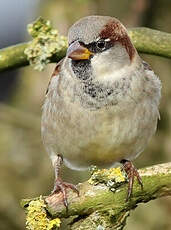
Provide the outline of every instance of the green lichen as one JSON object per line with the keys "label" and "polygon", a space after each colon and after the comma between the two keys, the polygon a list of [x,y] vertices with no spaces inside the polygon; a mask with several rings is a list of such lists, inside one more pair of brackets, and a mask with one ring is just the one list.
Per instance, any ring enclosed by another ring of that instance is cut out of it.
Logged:
{"label": "green lichen", "polygon": [[33,65],[36,70],[42,71],[49,62],[51,61],[52,57],[57,56],[62,57],[66,51],[67,45],[67,38],[63,36],[60,36],[57,30],[52,28],[52,26],[51,22],[40,17],[36,21],[31,24],[28,25],[28,31],[29,33],[33,38],[29,45],[25,50],[24,52],[27,56],[27,60],[28,59],[31,65]]}
{"label": "green lichen", "polygon": [[31,201],[29,204],[29,206],[27,208],[26,225],[26,229],[31,230],[49,230],[56,229],[60,227],[61,222],[59,218],[51,219],[47,215],[47,213],[45,209],[46,206],[41,196],[39,199]]}
{"label": "green lichen", "polygon": [[120,167],[108,169],[104,169],[100,170],[96,168],[93,167],[93,172],[91,176],[91,177],[88,182],[91,184],[92,184],[96,185],[100,183],[104,183],[111,191],[115,191],[115,189],[119,187],[121,184],[125,182],[127,178],[125,173]]}
{"label": "green lichen", "polygon": [[114,212],[113,210],[113,213],[111,209],[105,209],[105,211],[96,211],[92,213],[85,218],[81,218],[75,222],[71,225],[71,230],[76,230],[74,229],[81,230],[118,230],[122,230],[126,223],[126,220],[129,215],[129,211],[125,211],[124,213],[120,213],[120,214],[116,220],[114,216],[112,216]]}

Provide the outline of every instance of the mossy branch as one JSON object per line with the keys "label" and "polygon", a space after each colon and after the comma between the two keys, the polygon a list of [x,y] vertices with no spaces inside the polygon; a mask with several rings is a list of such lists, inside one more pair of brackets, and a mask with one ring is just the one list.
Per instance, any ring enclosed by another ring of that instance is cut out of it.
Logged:
{"label": "mossy branch", "polygon": [[150,54],[157,55],[162,57],[171,58],[171,34],[169,33],[164,32],[156,30],[143,27],[139,27],[135,28],[129,29],[129,35],[133,43],[137,50],[141,53],[145,53]]}
{"label": "mossy branch", "polygon": [[15,69],[21,67],[25,67],[23,66],[29,65],[29,60],[28,62],[27,57],[24,51],[29,45],[29,43],[22,43],[17,45],[16,45],[5,48],[0,50],[0,72],[8,70]]}
{"label": "mossy branch", "polygon": [[[18,45],[5,48],[0,50],[0,72],[25,66],[30,64],[34,64],[35,68],[41,70],[45,67],[45,65],[51,62],[57,62],[65,56],[67,47],[67,39],[63,36],[59,36],[58,31],[52,28],[50,21],[40,18],[32,24],[28,24],[28,31],[34,39],[31,42],[18,44]],[[132,41],[137,50],[142,53],[146,53],[160,56],[164,57],[171,58],[171,34],[147,28],[133,28],[128,30]]]}
{"label": "mossy branch", "polygon": [[[169,163],[157,165],[139,170],[141,176],[143,181],[144,189],[140,189],[139,185],[135,182],[132,197],[128,202],[125,201],[127,189],[126,179],[123,180],[123,172],[119,169],[115,169],[95,171],[90,180],[78,185],[80,193],[78,198],[76,194],[69,190],[68,193],[69,208],[68,213],[63,205],[61,193],[53,195],[48,197],[22,200],[21,205],[26,211],[27,215],[27,229],[39,229],[38,227],[34,228],[35,221],[32,215],[33,211],[35,213],[37,209],[37,202],[39,203],[43,201],[43,210],[47,215],[48,223],[53,220],[59,224],[59,218],[64,218],[68,220],[69,225],[69,229],[79,230],[83,229],[94,230],[100,229],[102,230],[121,229],[125,226],[126,220],[129,215],[130,210],[135,209],[139,203],[144,203],[163,196],[171,196],[171,162]],[[41,221],[41,212],[37,212],[39,219],[39,225]],[[29,213],[30,205],[32,205],[31,214]],[[29,224],[32,228],[28,228],[28,222]],[[46,229],[41,226],[41,230]],[[43,222],[44,220],[44,214],[43,216]],[[31,215],[31,220],[29,215]]]}

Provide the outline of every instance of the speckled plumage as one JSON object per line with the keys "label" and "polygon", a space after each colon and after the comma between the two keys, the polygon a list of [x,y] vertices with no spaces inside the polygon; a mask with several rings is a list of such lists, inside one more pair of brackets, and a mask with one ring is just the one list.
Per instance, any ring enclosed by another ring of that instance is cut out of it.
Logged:
{"label": "speckled plumage", "polygon": [[[77,71],[73,71],[73,64],[71,59],[66,57],[60,65],[60,70],[51,79],[43,107],[42,118],[42,136],[44,144],[54,164],[57,154],[61,154],[64,158],[64,162],[68,167],[79,170],[85,170],[91,165],[96,165],[100,167],[109,167],[123,159],[134,159],[137,155],[143,151],[152,135],[155,133],[159,114],[158,108],[160,97],[161,84],[158,78],[154,73],[141,59],[132,45],[128,50],[126,48],[128,44],[122,43],[121,40],[116,40],[113,47],[103,52],[97,53],[90,59],[88,64],[80,64],[82,69]],[[109,20],[111,23],[112,17],[97,17],[83,19],[70,28],[69,35],[69,42],[71,43],[77,39],[85,44],[91,43],[99,37],[100,32]],[[126,38],[121,36],[121,39],[128,39],[126,29],[121,25],[123,31]],[[85,26],[85,21],[89,23],[89,27]],[[85,72],[87,75],[84,80]],[[132,54],[131,59],[129,51]]]}

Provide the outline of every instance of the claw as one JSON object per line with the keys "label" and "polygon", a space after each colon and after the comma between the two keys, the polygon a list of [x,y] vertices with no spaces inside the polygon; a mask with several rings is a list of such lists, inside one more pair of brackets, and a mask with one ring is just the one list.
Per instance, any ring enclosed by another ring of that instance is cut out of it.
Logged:
{"label": "claw", "polygon": [[63,197],[63,203],[66,208],[67,212],[68,210],[68,206],[67,193],[67,189],[69,188],[75,192],[76,192],[79,197],[79,192],[75,185],[65,182],[64,183],[60,177],[58,177],[55,181],[54,185],[54,189],[52,190],[51,195],[55,194],[56,193],[61,192]]}
{"label": "claw", "polygon": [[123,164],[124,169],[128,177],[128,191],[126,200],[127,202],[130,198],[132,193],[134,181],[135,176],[136,177],[140,186],[141,186],[142,191],[143,189],[143,185],[142,180],[139,174],[137,169],[134,166],[131,161],[125,160],[123,160],[119,163]]}
{"label": "claw", "polygon": [[79,192],[75,185],[65,182],[64,183],[60,176],[60,172],[61,166],[63,162],[63,158],[59,153],[56,158],[55,165],[54,163],[55,175],[55,180],[54,187],[51,193],[52,196],[54,194],[60,192],[62,193],[63,201],[63,203],[66,208],[66,211],[68,211],[68,207],[67,192],[67,188],[69,188],[75,192],[76,192],[79,197]]}

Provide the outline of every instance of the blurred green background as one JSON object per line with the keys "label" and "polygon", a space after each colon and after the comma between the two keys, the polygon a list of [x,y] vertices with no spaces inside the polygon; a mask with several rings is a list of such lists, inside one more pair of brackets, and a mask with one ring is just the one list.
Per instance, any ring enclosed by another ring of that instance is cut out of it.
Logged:
{"label": "blurred green background", "polygon": [[[49,194],[53,186],[53,172],[50,161],[41,142],[40,127],[41,108],[47,85],[51,74],[55,64],[50,64],[44,72],[37,72],[30,67],[26,67],[16,71],[12,71],[1,74],[0,81],[0,189],[0,229],[6,230],[25,229],[24,224],[25,218],[23,210],[19,206],[19,199]],[[164,31],[171,33],[171,0],[94,0],[5,0],[1,0],[0,13],[0,48],[23,41],[29,40],[26,30],[26,26],[40,15],[52,21],[55,28],[59,30],[61,34],[66,35],[69,27],[78,19],[84,16],[93,14],[114,16],[120,19],[126,27],[144,26]],[[155,56],[145,55],[141,55],[153,68],[161,80],[163,85],[162,92],[162,98],[160,107],[161,117],[156,135],[152,139],[147,149],[136,159],[135,164],[138,167],[144,167],[149,165],[171,161],[171,88],[170,84],[171,74],[171,60]],[[167,230],[171,229],[171,198],[164,198],[145,204],[141,204],[136,210],[131,212],[131,216],[128,220],[125,230]],[[81,173],[64,168],[64,176],[65,180],[76,183],[84,180],[89,177],[87,172]]]}

